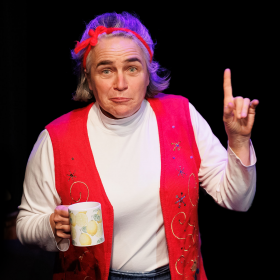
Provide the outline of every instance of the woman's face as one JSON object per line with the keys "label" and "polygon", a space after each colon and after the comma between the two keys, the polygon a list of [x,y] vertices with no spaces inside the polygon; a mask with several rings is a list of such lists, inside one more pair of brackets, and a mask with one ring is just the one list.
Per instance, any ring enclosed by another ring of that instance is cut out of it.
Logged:
{"label": "woman's face", "polygon": [[108,117],[113,118],[125,118],[130,116],[138,111],[145,96],[147,87],[149,83],[149,76],[146,65],[143,52],[139,46],[131,39],[123,37],[110,37],[100,39],[95,47],[94,47],[91,58],[93,60],[90,71],[90,75],[86,75],[88,81],[89,87],[92,91],[101,108],[102,112]]}

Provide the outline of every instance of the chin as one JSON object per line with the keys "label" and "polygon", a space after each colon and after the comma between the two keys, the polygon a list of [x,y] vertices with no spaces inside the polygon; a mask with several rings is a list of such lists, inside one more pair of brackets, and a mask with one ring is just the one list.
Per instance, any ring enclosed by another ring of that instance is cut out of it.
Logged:
{"label": "chin", "polygon": [[137,111],[138,111],[138,109],[136,110],[131,109],[129,106],[125,105],[120,105],[122,106],[118,105],[120,106],[113,106],[115,107],[111,109],[113,109],[111,114],[116,118],[123,118],[128,117],[132,115]]}
{"label": "chin", "polygon": [[114,118],[119,119],[128,117],[134,114],[137,111],[133,112],[132,110],[127,110],[127,108],[122,108],[124,109],[117,108],[119,109],[114,108],[110,110],[105,110],[101,107],[104,110],[100,110],[104,113],[103,114],[110,118]]}
{"label": "chin", "polygon": [[120,111],[122,112],[116,112],[114,115],[115,118],[124,118],[129,117],[135,113],[128,111],[130,112],[125,111],[127,112]]}

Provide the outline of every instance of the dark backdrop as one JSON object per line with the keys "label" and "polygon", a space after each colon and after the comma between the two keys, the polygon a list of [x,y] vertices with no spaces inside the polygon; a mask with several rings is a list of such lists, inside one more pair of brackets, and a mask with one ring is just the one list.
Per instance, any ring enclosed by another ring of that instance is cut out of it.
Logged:
{"label": "dark backdrop", "polygon": [[[14,2],[1,4],[1,97],[2,154],[6,163],[2,173],[5,195],[5,216],[15,211],[21,200],[26,163],[39,134],[49,122],[69,111],[87,105],[71,101],[72,95],[76,88],[76,78],[72,73],[72,64],[69,51],[75,47],[75,41],[80,39],[86,23],[99,14],[111,11],[136,13],[149,30],[153,39],[157,41],[154,58],[165,68],[171,71],[171,84],[166,93],[182,95],[187,97],[209,124],[215,134],[220,140],[224,147],[227,147],[227,139],[222,119],[223,109],[223,70],[230,67],[232,74],[233,94],[260,100],[254,128],[252,134],[252,141],[258,158],[257,169],[257,192],[253,203],[248,212],[244,213],[227,210],[218,206],[210,196],[200,192],[199,217],[204,263],[208,279],[251,279],[263,273],[267,274],[269,269],[263,267],[263,250],[266,245],[259,242],[262,238],[261,224],[263,213],[263,191],[261,186],[266,184],[265,159],[266,151],[262,147],[263,136],[261,129],[261,121],[266,97],[260,89],[261,75],[261,56],[256,56],[258,49],[260,20],[254,18],[252,10],[238,9],[230,4],[221,11],[221,7],[207,6],[197,8],[183,8],[178,5],[165,6],[161,4],[152,8],[149,2],[140,1],[131,5],[88,2],[79,2],[74,5],[46,2],[27,3],[21,0],[16,6]],[[53,254],[46,255],[25,248],[26,255],[20,255],[21,261],[30,262],[25,271],[20,272],[28,279],[39,278],[49,279],[52,263],[45,260],[52,258]],[[13,267],[14,259],[17,253],[13,253],[13,247],[16,252],[20,245],[13,245],[6,240],[4,244],[8,250],[9,267]],[[49,273],[43,273],[44,269],[48,269]],[[8,279],[13,279],[10,273]],[[37,259],[35,266],[34,255]]]}

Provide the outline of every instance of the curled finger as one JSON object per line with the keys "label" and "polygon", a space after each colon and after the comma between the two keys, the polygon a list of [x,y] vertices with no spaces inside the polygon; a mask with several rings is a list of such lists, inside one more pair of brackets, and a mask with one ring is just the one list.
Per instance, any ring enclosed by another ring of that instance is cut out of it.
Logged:
{"label": "curled finger", "polygon": [[61,230],[68,233],[69,231],[70,233],[70,225],[63,225],[59,223],[57,225],[56,223],[55,229],[57,230]]}
{"label": "curled finger", "polygon": [[56,235],[61,238],[66,239],[72,238],[71,237],[71,236],[70,232],[65,232],[61,230],[57,230]]}
{"label": "curled finger", "polygon": [[258,104],[259,104],[259,100],[255,99],[251,101],[250,104],[250,108],[251,110],[255,110]]}
{"label": "curled finger", "polygon": [[53,219],[55,223],[60,223],[64,225],[69,225],[70,223],[70,222],[69,218],[64,217],[57,214],[55,214]]}
{"label": "curled finger", "polygon": [[56,227],[56,234],[58,237],[65,238],[70,238],[71,236],[70,232],[71,228],[70,230],[70,225],[65,225],[57,224]]}
{"label": "curled finger", "polygon": [[244,100],[243,98],[243,104],[241,114],[241,118],[245,118],[247,117],[250,104],[250,100],[249,98],[245,98]]}
{"label": "curled finger", "polygon": [[243,98],[244,97],[238,96],[234,98],[235,112],[235,114],[237,118],[241,118],[241,114],[243,106]]}

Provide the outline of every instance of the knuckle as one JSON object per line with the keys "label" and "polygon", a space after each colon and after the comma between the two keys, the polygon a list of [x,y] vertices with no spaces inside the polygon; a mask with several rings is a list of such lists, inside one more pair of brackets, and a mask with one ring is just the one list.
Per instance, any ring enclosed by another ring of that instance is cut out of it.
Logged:
{"label": "knuckle", "polygon": [[236,96],[234,99],[239,100],[237,101],[242,100],[243,100],[243,97],[241,96]]}
{"label": "knuckle", "polygon": [[59,217],[56,215],[55,214],[53,219],[55,223],[59,222]]}
{"label": "knuckle", "polygon": [[55,226],[56,230],[60,230],[61,228],[61,224],[60,223],[56,223]]}
{"label": "knuckle", "polygon": [[69,232],[70,230],[70,226],[68,225],[64,225],[63,224],[62,229],[64,232]]}

